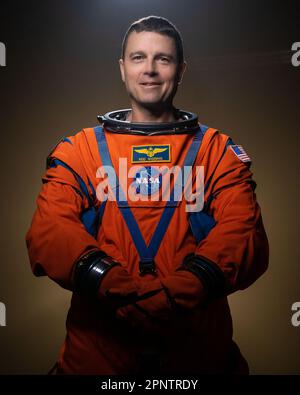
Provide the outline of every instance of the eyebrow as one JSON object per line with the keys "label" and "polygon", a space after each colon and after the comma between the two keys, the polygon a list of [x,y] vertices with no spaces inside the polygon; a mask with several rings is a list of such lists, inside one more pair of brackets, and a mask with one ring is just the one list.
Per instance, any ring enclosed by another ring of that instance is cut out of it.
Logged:
{"label": "eyebrow", "polygon": [[[160,52],[155,54],[155,57],[163,56],[168,58],[172,60],[175,58],[170,54],[162,52]],[[130,53],[129,56],[130,58],[133,57],[133,56],[138,54],[139,55],[145,55],[147,54],[143,51],[142,50],[138,51],[135,51]]]}

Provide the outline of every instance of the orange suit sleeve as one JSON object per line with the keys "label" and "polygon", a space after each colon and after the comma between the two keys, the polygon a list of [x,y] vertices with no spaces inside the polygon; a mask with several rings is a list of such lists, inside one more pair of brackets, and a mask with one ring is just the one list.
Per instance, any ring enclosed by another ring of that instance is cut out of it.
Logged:
{"label": "orange suit sleeve", "polygon": [[[48,168],[42,179],[43,183],[41,190],[36,201],[37,207],[32,219],[30,227],[26,235],[26,242],[31,266],[34,274],[38,276],[46,275],[63,287],[72,290],[72,277],[73,267],[78,258],[87,252],[94,249],[99,249],[98,243],[86,230],[80,219],[82,211],[87,205],[86,199],[80,192],[80,188],[74,176],[70,171],[62,166]],[[74,162],[75,159],[71,157],[74,153],[72,147],[65,146],[68,143],[62,143],[58,152],[58,157],[63,152],[65,161]]]}
{"label": "orange suit sleeve", "polygon": [[268,242],[263,223],[260,208],[256,198],[255,189],[256,185],[252,178],[252,174],[247,163],[242,162],[234,153],[229,146],[226,152],[215,171],[207,194],[213,196],[210,208],[210,214],[214,217],[216,224],[205,238],[197,246],[195,254],[217,265],[224,275],[228,283],[228,294],[240,289],[248,287],[262,275],[267,270],[269,253]]}

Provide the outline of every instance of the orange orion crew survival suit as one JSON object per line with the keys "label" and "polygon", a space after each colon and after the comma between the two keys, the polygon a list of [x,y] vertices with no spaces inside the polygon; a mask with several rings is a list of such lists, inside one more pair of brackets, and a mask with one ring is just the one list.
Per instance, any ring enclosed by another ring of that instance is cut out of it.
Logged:
{"label": "orange orion crew survival suit", "polygon": [[[99,168],[103,163],[103,153],[99,152],[105,141],[115,172],[119,173],[119,158],[126,158],[129,168],[133,160],[133,147],[169,146],[170,152],[168,167],[182,166],[192,145],[196,133],[150,134],[114,133],[106,128],[104,123],[104,128],[89,128],[65,139],[57,145],[48,158],[48,167],[43,179],[43,185],[37,200],[37,208],[26,238],[31,265],[35,275],[46,275],[65,288],[73,290],[72,280],[74,263],[88,252],[99,249],[115,259],[130,273],[137,283],[151,283],[156,276],[163,281],[180,266],[187,255],[193,253],[216,265],[228,283],[227,294],[249,286],[266,270],[268,262],[268,244],[263,225],[260,210],[254,191],[255,187],[247,156],[234,145],[229,137],[214,129],[201,126],[202,142],[195,155],[194,165],[204,166],[205,200],[204,211],[215,221],[208,231],[201,235],[201,221],[206,218],[187,213],[184,199],[174,209],[155,256],[155,273],[140,274],[141,256],[117,201],[107,201],[105,205],[97,199],[96,193],[99,180]],[[226,295],[221,295],[207,303],[202,304],[183,316],[179,315],[159,332],[147,335],[138,327],[129,327],[97,301],[74,291],[67,321],[67,335],[58,360],[58,372],[69,374],[122,374],[139,372],[139,354],[153,346],[160,354],[160,373],[206,373],[247,372],[247,365],[232,339],[232,322]],[[140,201],[132,202],[128,200],[128,205],[146,245],[150,244],[152,237],[166,205],[165,201]],[[100,227],[92,219],[89,232],[86,225],[91,210],[96,212],[104,208]],[[158,160],[147,164],[161,165]]]}

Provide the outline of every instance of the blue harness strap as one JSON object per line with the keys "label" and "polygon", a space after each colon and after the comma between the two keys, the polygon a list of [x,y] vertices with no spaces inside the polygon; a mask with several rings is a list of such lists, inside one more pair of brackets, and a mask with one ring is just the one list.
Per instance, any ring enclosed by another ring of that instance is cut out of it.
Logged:
{"label": "blue harness strap", "polygon": [[[175,210],[179,203],[178,199],[174,206],[174,185],[173,189],[170,195],[170,200],[166,204],[166,205],[159,222],[150,242],[149,248],[152,253],[155,256],[158,250],[164,235],[166,232]],[[204,135],[203,131],[200,128],[195,135],[184,161],[183,166],[188,166],[192,167],[196,158],[198,152]],[[182,189],[185,187],[182,185]]]}
{"label": "blue harness strap", "polygon": [[[118,177],[116,175],[116,191],[115,196],[121,213],[125,221],[140,258],[140,263],[139,268],[141,274],[155,272],[155,264],[154,259],[174,213],[175,209],[180,201],[174,202],[174,185],[170,197],[170,198],[166,205],[148,246],[146,244],[139,227],[126,199],[123,191],[120,185]],[[94,130],[96,137],[100,156],[103,166],[108,166],[113,167],[107,144],[105,134],[102,127],[95,127]],[[192,166],[199,150],[204,134],[206,130],[200,128],[195,135],[188,152],[184,161],[184,166]]]}
{"label": "blue harness strap", "polygon": [[[170,198],[165,207],[158,224],[153,234],[148,247],[143,238],[137,223],[129,207],[124,194],[119,185],[119,181],[117,177],[115,186],[118,206],[127,225],[140,257],[140,268],[142,272],[154,271],[154,257],[155,257],[177,206],[179,202],[174,200],[174,188],[177,183],[176,181],[170,194]],[[96,237],[101,224],[107,201],[103,201],[98,210],[94,205],[94,201],[96,197],[96,192],[89,178],[88,178],[88,186],[83,180],[68,164],[56,158],[49,155],[48,168],[62,166],[71,172],[75,178],[80,188],[75,190],[82,198],[86,197],[89,206],[81,213],[81,220],[88,233]],[[207,235],[216,223],[213,217],[207,213],[210,202],[215,196],[210,195],[207,200],[202,211],[189,213],[189,221],[191,230],[198,244]],[[203,136],[208,128],[206,125],[200,125],[202,136],[199,130],[195,136],[188,153],[184,161],[184,166],[192,166],[199,150]],[[99,148],[99,154],[101,146],[101,157],[106,164],[111,163],[111,159],[109,153],[105,137],[101,127],[94,128]],[[59,142],[66,142],[73,144],[68,138],[64,138]],[[209,179],[203,191],[206,191],[210,183],[211,179]],[[230,139],[225,147],[233,143]],[[88,187],[92,190],[90,195]],[[101,144],[99,144],[100,139],[103,139]],[[182,183],[180,185],[182,189]]]}
{"label": "blue harness strap", "polygon": [[[155,266],[154,259],[169,225],[176,208],[180,202],[174,200],[174,188],[177,183],[177,179],[170,194],[170,198],[165,207],[148,246],[146,245],[134,216],[129,206],[122,189],[119,184],[119,180],[116,176],[116,184],[115,189],[118,206],[130,232],[133,241],[140,257],[140,272],[142,273],[155,271]],[[86,197],[89,206],[81,213],[81,220],[87,232],[96,238],[102,219],[106,205],[107,200],[103,201],[98,209],[93,205],[97,194],[91,182],[88,177],[88,185],[83,180],[68,164],[56,158],[48,156],[47,161],[47,168],[62,166],[71,172],[75,178],[80,188],[75,190],[82,198]],[[204,205],[202,211],[190,213],[188,218],[191,230],[195,238],[197,243],[204,239],[216,224],[215,220],[208,212],[210,204],[215,195],[211,193]],[[204,135],[208,127],[200,124],[200,128],[195,135],[189,150],[184,161],[184,166],[192,166],[199,150]],[[100,157],[104,166],[112,164],[104,132],[101,127],[95,127],[94,129],[97,139]],[[228,139],[226,146],[217,164],[216,168],[230,145],[234,144],[232,140]],[[204,194],[211,183],[213,173],[204,186]],[[72,145],[71,139],[64,138],[59,142],[66,142]],[[181,194],[184,187],[180,182]],[[92,193],[90,195],[88,186]]]}
{"label": "blue harness strap", "polygon": [[[116,175],[116,199],[122,215],[126,223],[141,260],[148,267],[152,264],[153,258],[149,251],[140,231],[140,230],[126,199],[123,191],[119,183],[118,177]],[[103,166],[109,166],[113,168],[112,162],[110,156],[104,132],[102,127],[95,127],[94,129],[96,136],[98,144],[99,153]],[[122,199],[119,198],[121,194]]]}

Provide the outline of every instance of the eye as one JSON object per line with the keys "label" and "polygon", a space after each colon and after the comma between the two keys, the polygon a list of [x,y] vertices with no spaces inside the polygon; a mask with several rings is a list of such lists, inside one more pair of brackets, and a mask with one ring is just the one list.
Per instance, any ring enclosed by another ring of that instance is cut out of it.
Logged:
{"label": "eye", "polygon": [[134,55],[132,58],[133,61],[138,61],[142,60],[143,56],[142,58],[142,55]]}
{"label": "eye", "polygon": [[170,63],[170,59],[168,57],[162,56],[159,58],[161,62],[166,63]]}

